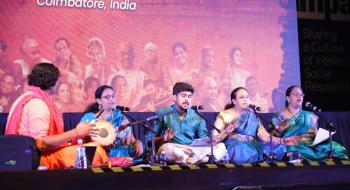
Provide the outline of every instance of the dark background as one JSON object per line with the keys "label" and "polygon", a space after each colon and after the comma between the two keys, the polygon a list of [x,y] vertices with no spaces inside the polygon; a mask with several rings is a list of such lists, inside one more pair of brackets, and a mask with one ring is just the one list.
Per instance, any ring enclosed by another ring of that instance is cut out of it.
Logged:
{"label": "dark background", "polygon": [[[331,0],[327,1],[297,0],[298,20],[298,28],[299,42],[300,60],[301,82],[305,95],[304,102],[310,101],[313,104],[319,107],[324,111],[349,111],[350,109],[350,30],[350,0],[345,1]],[[310,36],[310,31],[317,35]],[[332,10],[326,10],[328,5],[330,8]],[[324,62],[325,58],[329,62]],[[327,6],[326,2],[330,2]],[[309,18],[311,17],[319,17],[317,18]]]}

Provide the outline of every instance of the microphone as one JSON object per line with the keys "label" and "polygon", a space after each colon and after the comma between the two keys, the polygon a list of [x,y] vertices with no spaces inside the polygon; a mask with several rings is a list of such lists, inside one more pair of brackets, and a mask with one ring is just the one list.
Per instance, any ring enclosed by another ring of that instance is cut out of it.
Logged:
{"label": "microphone", "polygon": [[130,111],[130,108],[128,107],[120,106],[116,106],[116,109],[120,110],[122,112],[126,112]]}
{"label": "microphone", "polygon": [[96,120],[98,120],[98,119],[104,111],[104,109],[101,109],[97,114],[94,120],[93,118],[92,120],[88,122],[90,125],[95,125],[96,124]]}
{"label": "microphone", "polygon": [[260,112],[262,110],[261,107],[251,104],[249,104],[249,109],[250,107],[253,111],[257,111]]}
{"label": "microphone", "polygon": [[310,109],[311,110],[315,112],[321,112],[321,109],[316,106],[311,104],[310,102],[306,102],[305,105],[305,107]]}
{"label": "microphone", "polygon": [[95,120],[96,119],[98,119],[104,111],[104,109],[101,109],[96,116]]}
{"label": "microphone", "polygon": [[150,121],[155,120],[161,117],[169,115],[177,112],[176,108],[175,110],[172,110],[168,112],[158,115],[156,115],[146,118],[146,121]]}
{"label": "microphone", "polygon": [[190,107],[192,108],[190,109],[197,110],[202,110],[205,108],[203,106],[199,105],[198,106],[194,105]]}

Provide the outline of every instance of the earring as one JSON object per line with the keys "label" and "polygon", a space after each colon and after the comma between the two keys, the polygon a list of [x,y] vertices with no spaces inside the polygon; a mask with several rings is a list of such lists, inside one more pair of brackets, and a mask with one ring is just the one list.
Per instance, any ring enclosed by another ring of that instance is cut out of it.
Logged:
{"label": "earring", "polygon": [[102,109],[102,105],[100,104],[98,104],[98,109],[101,110]]}

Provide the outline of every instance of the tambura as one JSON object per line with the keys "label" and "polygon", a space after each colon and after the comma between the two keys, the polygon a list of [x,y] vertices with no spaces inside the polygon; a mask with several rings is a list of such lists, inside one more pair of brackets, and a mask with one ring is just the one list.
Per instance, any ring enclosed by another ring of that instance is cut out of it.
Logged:
{"label": "tambura", "polygon": [[110,122],[106,121],[98,121],[94,124],[96,128],[96,129],[100,131],[100,133],[98,136],[94,137],[92,137],[92,140],[98,143],[103,146],[107,146],[113,144],[114,140],[115,140],[116,136],[115,130],[113,126]]}

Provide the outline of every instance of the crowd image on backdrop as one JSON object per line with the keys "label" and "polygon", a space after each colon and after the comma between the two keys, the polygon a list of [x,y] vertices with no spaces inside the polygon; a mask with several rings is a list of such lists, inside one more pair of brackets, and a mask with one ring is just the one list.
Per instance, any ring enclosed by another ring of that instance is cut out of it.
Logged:
{"label": "crowd image on backdrop", "polygon": [[[206,45],[198,51],[200,61],[199,68],[189,61],[190,54],[185,43],[180,41],[169,45],[168,55],[175,61],[168,63],[159,57],[157,44],[148,41],[143,47],[143,57],[135,57],[135,49],[133,44],[125,41],[120,41],[115,48],[113,57],[115,57],[113,62],[106,62],[106,44],[98,37],[91,37],[86,44],[86,57],[77,57],[72,50],[73,43],[68,38],[60,37],[52,42],[55,54],[50,59],[42,56],[40,42],[34,38],[26,38],[19,49],[20,57],[14,60],[7,59],[8,43],[0,39],[0,64],[7,67],[1,67],[0,72],[1,83],[0,88],[0,112],[7,112],[14,99],[26,89],[26,78],[33,66],[40,62],[52,63],[60,69],[61,77],[53,95],[55,103],[62,112],[82,112],[87,105],[94,101],[94,92],[97,87],[103,85],[109,85],[116,89],[116,102],[121,105],[130,107],[132,111],[154,111],[172,102],[170,94],[173,85],[177,82],[189,82],[198,90],[193,102],[200,104],[209,112],[218,112],[224,108],[225,102],[229,101],[226,94],[236,87],[240,86],[247,87],[252,95],[253,102],[264,109],[260,112],[268,112],[269,108],[268,101],[268,93],[260,91],[257,78],[241,66],[244,62],[243,50],[238,47],[233,47],[227,51],[228,62],[225,72],[219,73],[215,71],[216,55],[211,46]],[[142,65],[135,65],[136,59]]]}

